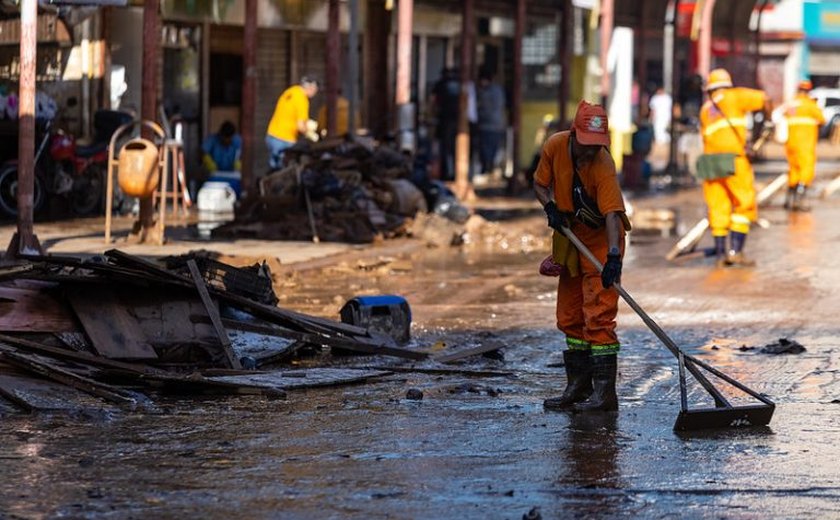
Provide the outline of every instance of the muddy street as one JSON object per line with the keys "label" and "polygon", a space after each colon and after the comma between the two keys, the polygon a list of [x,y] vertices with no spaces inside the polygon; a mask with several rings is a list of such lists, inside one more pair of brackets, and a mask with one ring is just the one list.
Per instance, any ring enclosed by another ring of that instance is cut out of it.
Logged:
{"label": "muddy street", "polygon": [[[711,259],[696,258],[670,264],[663,257],[676,238],[641,232],[632,234],[622,284],[682,348],[777,402],[777,411],[769,428],[685,436],[671,431],[679,409],[678,364],[627,305],[620,306],[619,414],[572,414],[544,412],[541,400],[563,389],[561,336],[554,327],[555,280],[537,275],[537,266],[550,247],[542,213],[528,201],[513,209],[492,211],[492,220],[460,248],[416,248],[409,254],[353,256],[293,272],[278,283],[280,306],[335,319],[343,302],[354,295],[390,293],[405,295],[413,310],[412,346],[440,351],[496,343],[502,355],[475,357],[453,364],[451,368],[476,374],[400,372],[360,385],[292,391],[285,402],[247,396],[163,401],[161,413],[80,416],[22,416],[0,408],[4,427],[0,431],[0,518],[167,518],[179,516],[214,518],[520,518],[536,507],[544,518],[834,518],[840,515],[840,446],[840,404],[837,269],[839,206],[832,200],[816,204],[813,212],[791,215],[774,205],[761,212],[770,226],[756,231],[749,248],[760,264],[756,269],[715,269]],[[690,225],[702,212],[697,191],[633,200],[635,208],[667,205],[679,209],[680,226]],[[798,341],[806,350],[798,354],[769,354],[760,349],[782,338]],[[339,365],[375,365],[381,362],[354,356],[334,360]],[[711,404],[705,392],[695,384],[689,393],[692,403]],[[422,400],[405,398],[411,388],[422,391]],[[738,403],[741,395],[721,386]]]}

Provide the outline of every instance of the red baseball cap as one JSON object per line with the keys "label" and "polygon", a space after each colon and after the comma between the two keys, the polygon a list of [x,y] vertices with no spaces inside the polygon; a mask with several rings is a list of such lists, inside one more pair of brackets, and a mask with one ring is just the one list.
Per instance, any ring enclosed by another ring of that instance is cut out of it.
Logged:
{"label": "red baseball cap", "polygon": [[607,115],[602,105],[591,104],[583,99],[578,106],[573,125],[577,141],[581,144],[586,145],[595,145],[610,146],[610,139]]}

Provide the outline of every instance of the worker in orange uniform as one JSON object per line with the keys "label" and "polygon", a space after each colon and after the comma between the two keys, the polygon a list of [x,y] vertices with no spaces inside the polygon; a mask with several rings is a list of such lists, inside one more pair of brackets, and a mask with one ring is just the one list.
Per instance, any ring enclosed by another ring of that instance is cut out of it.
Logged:
{"label": "worker in orange uniform", "polygon": [[281,167],[284,151],[296,143],[299,136],[304,135],[308,136],[314,132],[317,124],[309,124],[310,118],[309,113],[310,107],[309,100],[318,93],[318,82],[313,78],[304,76],[298,85],[294,85],[286,89],[278,98],[274,112],[268,126],[266,134],[266,144],[269,150],[269,168],[274,169]]}
{"label": "worker in orange uniform", "polygon": [[[544,407],[549,410],[612,411],[618,408],[616,390],[617,356],[621,346],[615,333],[618,295],[613,283],[620,281],[625,232],[630,229],[616,173],[615,165],[608,150],[610,142],[607,115],[602,106],[580,101],[571,130],[556,133],[545,142],[534,179],[535,195],[546,211],[549,226],[555,230],[553,253],[554,261],[564,266],[559,277],[556,313],[557,326],[565,335],[567,348],[563,353],[568,384],[561,396],[544,400]],[[593,253],[604,266],[600,274],[595,266],[580,256],[571,243],[560,231],[562,226],[568,227]]]}
{"label": "worker in orange uniform", "polygon": [[808,209],[805,200],[807,189],[811,184],[815,175],[816,151],[819,128],[826,122],[822,111],[814,100],[808,95],[812,88],[812,83],[808,80],[804,80],[799,83],[797,96],[785,106],[784,114],[788,130],[788,138],[786,144],[786,153],[789,164],[788,189],[784,207],[794,211],[804,211]]}
{"label": "worker in orange uniform", "polygon": [[[757,218],[757,208],[753,169],[747,155],[747,117],[748,112],[765,111],[765,121],[769,121],[769,108],[766,94],[760,90],[734,87],[729,73],[722,68],[710,71],[706,87],[709,98],[702,107],[700,113],[700,127],[705,153],[698,159],[698,174],[703,180],[703,193],[707,205],[711,230],[714,240],[718,267],[729,266],[751,266],[755,263],[745,256],[743,250],[751,225]],[[711,166],[707,168],[700,168],[703,163]],[[731,241],[727,249],[727,236]]]}

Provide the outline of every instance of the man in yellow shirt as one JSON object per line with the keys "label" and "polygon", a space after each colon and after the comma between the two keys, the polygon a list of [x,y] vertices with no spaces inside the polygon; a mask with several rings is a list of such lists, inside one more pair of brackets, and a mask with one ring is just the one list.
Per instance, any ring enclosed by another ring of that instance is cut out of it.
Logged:
{"label": "man in yellow shirt", "polygon": [[[729,73],[723,69],[716,69],[710,72],[706,88],[709,98],[700,110],[700,127],[704,148],[704,155],[700,159],[714,162],[714,168],[709,168],[710,174],[703,177],[703,194],[708,207],[710,227],[714,240],[718,267],[731,266],[753,266],[754,262],[744,257],[743,248],[752,222],[758,220],[753,168],[746,154],[747,140],[747,117],[748,112],[765,111],[765,120],[769,120],[769,108],[766,94],[761,90],[734,87]],[[727,235],[731,239],[727,250]],[[697,161],[699,173],[701,161]]]}
{"label": "man in yellow shirt", "polygon": [[789,103],[785,105],[784,113],[788,129],[788,138],[786,144],[786,153],[789,165],[788,191],[785,202],[784,208],[794,211],[806,211],[805,197],[808,188],[811,184],[815,175],[816,149],[819,128],[826,122],[822,111],[814,100],[808,95],[812,88],[811,80],[804,80],[799,83],[797,96]]}
{"label": "man in yellow shirt", "polygon": [[270,153],[269,166],[272,170],[281,167],[283,152],[295,144],[299,135],[308,133],[307,124],[309,117],[309,100],[318,93],[318,82],[310,77],[304,76],[299,84],[288,88],[278,98],[273,115],[269,123],[266,135],[266,143]]}

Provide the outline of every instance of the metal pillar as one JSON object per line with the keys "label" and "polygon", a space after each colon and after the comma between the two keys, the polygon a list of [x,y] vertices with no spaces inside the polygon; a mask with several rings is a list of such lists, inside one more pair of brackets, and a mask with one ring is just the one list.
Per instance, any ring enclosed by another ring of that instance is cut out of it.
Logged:
{"label": "metal pillar", "polygon": [[17,209],[17,229],[8,247],[5,258],[10,260],[21,254],[40,254],[42,250],[33,228],[35,166],[34,162],[35,144],[35,103],[36,81],[37,19],[37,0],[21,0],[20,5],[21,14],[20,21],[20,65],[19,88],[19,131],[18,154]]}
{"label": "metal pillar", "polygon": [[250,193],[253,183],[254,174],[255,138],[255,118],[257,87],[257,56],[258,6],[258,0],[245,0],[245,21],[243,37],[243,75],[240,124],[240,129],[242,141],[242,166],[241,177],[242,193],[246,196]]}
{"label": "metal pillar", "polygon": [[473,35],[475,23],[474,16],[474,0],[463,0],[462,23],[460,77],[461,82],[458,132],[456,140],[455,175],[456,192],[460,198],[465,198],[470,190],[469,176],[470,156],[470,140],[469,123],[467,111],[468,107],[468,89],[471,78],[472,64],[472,59],[474,51],[474,40]]}
{"label": "metal pillar", "polygon": [[711,60],[711,48],[712,26],[713,14],[716,0],[705,0],[702,5],[697,7],[702,7],[700,31],[698,46],[698,67],[697,71],[703,78],[707,78],[710,70]]}
{"label": "metal pillar", "polygon": [[516,165],[519,163],[519,156],[521,144],[522,114],[522,79],[524,75],[524,69],[522,57],[522,48],[524,36],[527,11],[526,10],[526,0],[517,0],[513,48],[513,67],[511,113],[511,124],[513,128],[513,154],[514,172],[517,171]]}
{"label": "metal pillar", "polygon": [[397,62],[395,102],[397,113],[398,138],[401,150],[414,151],[414,113],[411,101],[411,87],[413,19],[413,0],[400,0],[398,10],[397,50],[396,55]]}
{"label": "metal pillar", "polygon": [[340,0],[329,0],[328,9],[328,23],[325,60],[326,64],[325,92],[326,112],[326,126],[327,134],[333,137],[337,132],[337,104],[339,85],[341,43],[340,22]]}
{"label": "metal pillar", "polygon": [[670,127],[669,160],[666,170],[673,175],[677,170],[676,158],[677,156],[677,140],[676,109],[678,105],[677,101],[679,98],[679,76],[677,73],[678,57],[677,46],[677,29],[676,25],[680,0],[673,0],[672,8],[670,10],[671,18],[665,21],[669,29],[670,41],[666,43],[666,50],[670,48],[670,57],[666,51],[665,60],[671,59],[665,62],[665,69],[663,77],[666,88],[671,88],[669,93],[672,97],[672,123]]}
{"label": "metal pillar", "polygon": [[356,114],[358,107],[359,61],[359,7],[358,0],[349,0],[350,22],[350,31],[348,37],[348,61],[349,77],[348,98],[349,102],[348,125],[348,132],[351,137],[356,135]]}
{"label": "metal pillar", "polygon": [[608,55],[611,39],[613,26],[614,12],[614,0],[601,0],[600,46],[600,62],[602,73],[600,80],[600,88],[601,104],[606,107],[610,89],[610,75],[608,69]]}
{"label": "metal pillar", "polygon": [[[141,104],[141,119],[151,121],[157,121],[158,81],[158,62],[160,43],[160,0],[144,0],[143,31],[142,87]],[[149,233],[154,231],[154,205],[153,196],[140,200],[139,223],[135,227],[139,242],[145,242]],[[153,237],[153,241],[163,243],[163,230],[159,230],[160,236]],[[161,204],[165,204],[165,198],[161,198]]]}

